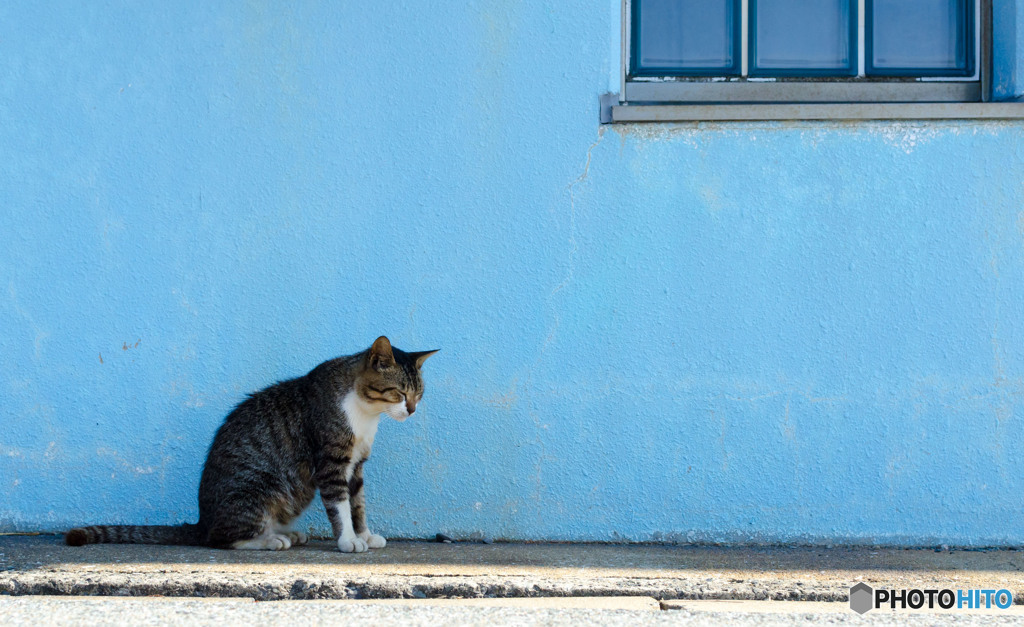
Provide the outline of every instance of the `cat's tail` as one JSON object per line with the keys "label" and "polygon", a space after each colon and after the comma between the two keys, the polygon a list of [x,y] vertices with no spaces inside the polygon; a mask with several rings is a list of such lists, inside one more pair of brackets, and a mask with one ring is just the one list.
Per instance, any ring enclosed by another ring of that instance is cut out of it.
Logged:
{"label": "cat's tail", "polygon": [[170,545],[203,545],[202,538],[198,525],[192,524],[184,524],[179,526],[92,526],[72,529],[65,534],[65,543],[70,546],[81,546],[86,544],[99,543],[159,544]]}

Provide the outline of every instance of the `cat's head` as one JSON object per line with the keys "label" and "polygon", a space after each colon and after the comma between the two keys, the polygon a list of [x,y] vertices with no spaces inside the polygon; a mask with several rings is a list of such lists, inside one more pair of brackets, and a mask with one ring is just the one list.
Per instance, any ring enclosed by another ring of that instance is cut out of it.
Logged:
{"label": "cat's head", "polygon": [[399,421],[403,421],[415,412],[416,407],[422,397],[424,388],[420,370],[425,360],[438,350],[408,353],[392,347],[387,337],[381,335],[366,353],[363,363],[363,371],[357,383],[357,389],[361,398],[382,412]]}

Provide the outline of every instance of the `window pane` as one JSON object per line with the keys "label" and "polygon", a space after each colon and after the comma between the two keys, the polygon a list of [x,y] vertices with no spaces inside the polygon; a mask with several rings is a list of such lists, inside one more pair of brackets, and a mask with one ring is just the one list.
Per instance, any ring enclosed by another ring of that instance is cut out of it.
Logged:
{"label": "window pane", "polygon": [[718,70],[722,74],[739,67],[734,37],[735,13],[733,0],[635,0],[638,16],[638,46],[637,69]]}
{"label": "window pane", "polygon": [[850,27],[856,23],[851,0],[751,0],[751,18],[753,22],[752,62],[751,73],[759,75],[825,74],[838,75],[855,73],[855,56]]}
{"label": "window pane", "polygon": [[955,73],[968,71],[968,25],[970,21],[968,13],[974,7],[966,0],[873,0],[868,3],[868,16],[871,36],[868,73],[885,74],[884,70],[949,70]]}

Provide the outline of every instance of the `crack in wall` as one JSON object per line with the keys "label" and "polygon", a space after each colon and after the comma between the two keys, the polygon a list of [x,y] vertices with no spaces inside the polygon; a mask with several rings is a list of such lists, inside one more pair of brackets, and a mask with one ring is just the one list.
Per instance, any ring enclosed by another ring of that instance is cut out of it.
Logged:
{"label": "crack in wall", "polygon": [[586,159],[582,173],[566,186],[569,194],[570,206],[569,243],[570,244],[568,270],[565,278],[552,290],[551,295],[556,294],[569,284],[574,277],[575,263],[578,247],[576,239],[576,186],[587,179],[594,149],[600,144],[605,133],[605,127],[601,127],[598,132],[598,137],[589,147],[586,154]]}

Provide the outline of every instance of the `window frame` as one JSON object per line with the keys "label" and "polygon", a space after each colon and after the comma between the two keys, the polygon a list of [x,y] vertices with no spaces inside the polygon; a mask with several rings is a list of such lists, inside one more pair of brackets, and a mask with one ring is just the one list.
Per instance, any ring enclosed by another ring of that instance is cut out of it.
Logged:
{"label": "window frame", "polygon": [[[621,31],[620,94],[610,94],[602,100],[602,121],[607,122],[730,120],[1018,118],[1024,117],[1024,107],[1017,103],[980,104],[990,101],[992,30],[992,0],[976,0],[974,18],[977,22],[973,48],[974,68],[970,77],[887,76],[825,77],[750,77],[728,77],[709,75],[680,77],[633,72],[633,0],[621,0]],[[867,54],[865,40],[859,33],[856,48],[862,56]],[[860,10],[866,3],[858,7],[858,31],[869,21]],[[749,29],[748,18],[744,16],[740,38],[746,38]],[[744,57],[750,55],[746,42],[741,46]],[[865,57],[858,62],[858,68],[867,68]]]}

